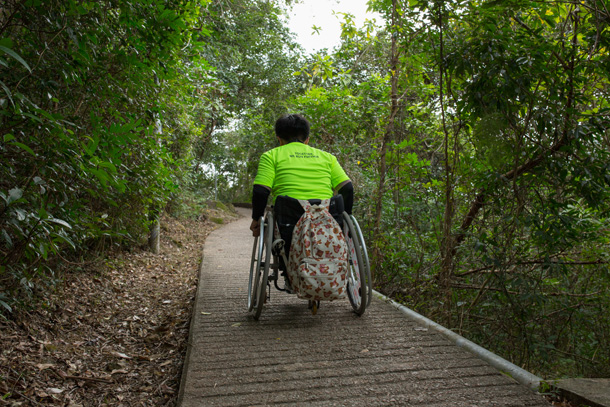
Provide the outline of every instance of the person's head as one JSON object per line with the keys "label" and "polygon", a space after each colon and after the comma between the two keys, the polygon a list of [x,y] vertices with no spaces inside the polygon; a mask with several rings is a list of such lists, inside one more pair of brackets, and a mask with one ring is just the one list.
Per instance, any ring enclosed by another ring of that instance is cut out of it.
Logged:
{"label": "person's head", "polygon": [[275,124],[275,132],[276,136],[288,143],[293,142],[305,142],[309,139],[310,125],[303,115],[295,114],[287,114],[278,119]]}

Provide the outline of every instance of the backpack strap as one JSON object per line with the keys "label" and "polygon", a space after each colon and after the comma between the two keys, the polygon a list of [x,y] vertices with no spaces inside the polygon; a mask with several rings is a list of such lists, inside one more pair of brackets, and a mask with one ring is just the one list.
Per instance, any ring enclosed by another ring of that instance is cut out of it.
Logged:
{"label": "backpack strap", "polygon": [[327,199],[321,200],[321,201],[319,205],[313,205],[307,200],[298,200],[305,212],[308,212],[309,210],[312,206],[323,207],[328,211],[330,207],[330,203],[331,199]]}
{"label": "backpack strap", "polygon": [[307,212],[311,206],[311,203],[307,200],[298,200],[299,204],[303,207],[304,211]]}

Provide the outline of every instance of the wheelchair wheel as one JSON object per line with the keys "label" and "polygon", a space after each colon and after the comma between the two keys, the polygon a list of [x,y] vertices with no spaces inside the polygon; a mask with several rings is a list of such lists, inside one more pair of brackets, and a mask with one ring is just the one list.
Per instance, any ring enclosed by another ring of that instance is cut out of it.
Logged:
{"label": "wheelchair wheel", "polygon": [[363,260],[362,251],[362,245],[359,238],[358,233],[350,216],[344,212],[343,215],[343,232],[347,242],[348,250],[348,273],[347,290],[348,298],[356,314],[361,315],[364,313],[368,302],[367,298],[369,293],[368,287],[370,280],[367,280],[366,266]]}
{"label": "wheelchair wheel", "polygon": [[[248,285],[247,303],[248,309],[248,313],[252,311],[254,307],[256,302],[255,298],[257,293],[253,292],[253,288],[256,284],[256,280],[258,279],[258,273],[255,271],[260,270],[261,257],[262,259],[263,241],[264,239],[261,238],[261,233],[259,236],[255,237],[252,252],[251,258],[251,262]],[[259,221],[261,225],[261,228],[264,228],[263,220],[262,216]]]}
{"label": "wheelchair wheel", "polygon": [[370,263],[367,250],[365,241],[363,236],[362,231],[356,219],[353,215],[350,215],[350,219],[351,219],[357,233],[358,238],[361,246],[361,251],[364,263],[366,273],[367,301],[367,308],[370,304],[373,296],[373,286],[371,274]]}
{"label": "wheelchair wheel", "polygon": [[248,288],[248,312],[255,310],[254,318],[258,320],[262,311],[266,298],[266,293],[269,269],[271,261],[271,246],[273,235],[273,214],[269,212],[264,220],[261,216],[260,223],[261,227],[259,237],[255,238],[252,255]]}

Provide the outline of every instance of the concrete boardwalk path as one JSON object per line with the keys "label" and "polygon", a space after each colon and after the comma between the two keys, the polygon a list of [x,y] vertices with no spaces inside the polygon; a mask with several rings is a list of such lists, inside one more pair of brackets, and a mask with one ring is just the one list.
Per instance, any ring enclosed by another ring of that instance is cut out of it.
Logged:
{"label": "concrete boardwalk path", "polygon": [[181,407],[210,406],[262,406],[266,405],[343,406],[550,406],[545,400],[464,350],[454,346],[443,337],[418,325],[392,306],[375,299],[362,317],[354,315],[347,300],[323,303],[315,317],[307,308],[307,302],[271,288],[271,297],[258,322],[248,315],[246,307],[249,266],[253,241],[248,229],[250,219],[246,217],[214,231],[206,241],[179,401]]}

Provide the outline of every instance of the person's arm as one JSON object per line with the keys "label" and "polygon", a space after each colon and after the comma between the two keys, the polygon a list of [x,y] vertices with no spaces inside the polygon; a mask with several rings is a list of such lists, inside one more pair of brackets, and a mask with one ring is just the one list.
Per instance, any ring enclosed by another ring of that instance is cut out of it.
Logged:
{"label": "person's arm", "polygon": [[264,214],[267,203],[275,177],[275,166],[272,151],[267,152],[262,154],[259,163],[256,177],[254,178],[252,197],[252,221],[250,229],[255,237],[259,236],[260,230],[259,220]]}
{"label": "person's arm", "polygon": [[342,195],[344,203],[344,209],[348,214],[352,215],[353,201],[353,195],[354,189],[351,180],[347,180],[338,185],[337,190],[338,190],[338,194]]}
{"label": "person's arm", "polygon": [[260,217],[264,215],[265,208],[266,208],[269,195],[271,191],[269,187],[257,184],[253,185],[252,204],[252,222],[250,228],[252,232],[254,237],[259,236],[260,230]]}
{"label": "person's arm", "polygon": [[332,156],[333,162],[331,168],[331,181],[333,185],[337,185],[333,189],[335,194],[339,194],[342,195],[344,203],[344,209],[347,213],[351,215],[353,206],[353,185],[351,181],[339,163],[336,157]]}

